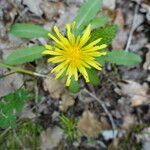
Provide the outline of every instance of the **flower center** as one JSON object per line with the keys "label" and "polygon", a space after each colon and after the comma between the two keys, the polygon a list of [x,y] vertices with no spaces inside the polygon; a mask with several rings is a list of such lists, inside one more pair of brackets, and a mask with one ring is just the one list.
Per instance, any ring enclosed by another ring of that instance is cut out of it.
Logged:
{"label": "flower center", "polygon": [[75,63],[79,60],[81,59],[81,51],[76,47],[72,47],[72,49],[69,49],[67,53],[67,58],[70,62]]}

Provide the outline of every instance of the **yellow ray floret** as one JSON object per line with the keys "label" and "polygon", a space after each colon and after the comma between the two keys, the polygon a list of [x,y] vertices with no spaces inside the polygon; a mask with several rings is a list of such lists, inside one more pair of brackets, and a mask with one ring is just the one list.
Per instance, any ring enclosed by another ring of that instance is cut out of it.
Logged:
{"label": "yellow ray floret", "polygon": [[89,24],[88,26],[85,30],[82,36],[79,36],[75,37],[73,30],[75,26],[75,25],[74,21],[72,24],[67,24],[66,27],[66,36],[63,36],[60,32],[57,26],[54,26],[54,31],[56,34],[56,36],[50,33],[47,35],[54,41],[54,45],[45,45],[45,51],[43,51],[43,55],[44,54],[52,56],[48,59],[48,62],[51,62],[57,64],[57,65],[51,72],[56,74],[56,78],[58,78],[62,75],[65,74],[67,77],[66,86],[70,86],[71,79],[73,76],[75,80],[78,80],[78,73],[81,73],[87,82],[89,82],[89,78],[88,74],[86,70],[92,67],[98,70],[102,70],[102,65],[97,62],[96,58],[106,54],[106,52],[102,52],[99,50],[106,48],[107,46],[106,44],[98,45],[98,44],[101,40],[101,38],[95,40],[90,43],[88,42],[90,38],[91,31],[91,27]]}

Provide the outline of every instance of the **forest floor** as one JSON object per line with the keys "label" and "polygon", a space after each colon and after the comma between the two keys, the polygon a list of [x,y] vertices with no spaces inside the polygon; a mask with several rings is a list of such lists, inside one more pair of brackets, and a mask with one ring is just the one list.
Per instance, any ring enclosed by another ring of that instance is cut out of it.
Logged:
{"label": "forest floor", "polygon": [[[22,112],[18,115],[17,128],[13,129],[0,129],[0,150],[5,149],[13,150],[18,149],[37,149],[48,150],[52,149],[65,150],[94,150],[107,149],[112,150],[116,149],[125,150],[149,150],[150,144],[150,2],[147,0],[104,0],[103,5],[102,14],[109,16],[109,23],[118,24],[119,30],[116,37],[113,41],[111,47],[114,49],[126,49],[140,55],[142,59],[141,63],[133,67],[128,67],[106,64],[101,72],[99,72],[100,84],[96,86],[83,82],[82,78],[80,79],[81,89],[77,94],[72,94],[67,90],[63,82],[13,72],[5,68],[0,68],[0,98],[17,90],[22,86],[30,92],[30,99],[25,106]],[[0,0],[0,60],[1,62],[13,51],[29,45],[37,44],[46,42],[42,38],[29,40],[22,39],[12,36],[9,32],[12,25],[17,22],[38,24],[51,31],[55,23],[60,29],[64,29],[66,23],[71,23],[75,16],[79,8],[83,4],[84,0]],[[45,59],[40,59],[34,62],[24,64],[21,67],[43,74],[48,73],[53,66],[47,63]],[[131,33],[133,29],[133,35]]]}

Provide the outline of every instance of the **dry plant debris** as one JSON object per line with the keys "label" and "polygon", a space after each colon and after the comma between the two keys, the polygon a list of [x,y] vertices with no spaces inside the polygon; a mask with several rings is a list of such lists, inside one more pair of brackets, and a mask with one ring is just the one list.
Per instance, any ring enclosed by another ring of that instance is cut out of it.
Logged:
{"label": "dry plant debris", "polygon": [[49,92],[50,96],[51,97],[55,99],[59,99],[64,92],[65,88],[65,86],[61,81],[57,80],[56,80],[53,78],[46,78],[48,79],[44,79],[43,84],[44,90]]}
{"label": "dry plant debris", "polygon": [[48,128],[44,131],[41,132],[41,150],[50,150],[58,146],[59,142],[60,143],[63,136],[63,132],[62,129],[58,128],[60,127],[55,126],[54,128]]}
{"label": "dry plant debris", "polygon": [[0,97],[2,97],[9,94],[10,93],[11,93],[15,91],[20,88],[23,84],[23,75],[15,73],[10,75],[9,75],[3,78],[0,78]]}
{"label": "dry plant debris", "polygon": [[67,90],[65,90],[65,84],[61,81],[53,79],[48,78],[44,80],[43,83],[44,90],[49,92],[51,98],[52,97],[54,99],[58,99],[62,100],[60,102],[60,107],[59,105],[60,110],[64,112],[67,111],[68,108],[74,105],[75,101],[73,97],[71,96]]}
{"label": "dry plant debris", "polygon": [[[76,104],[73,96],[65,90],[65,85],[62,81],[57,81],[51,78],[43,81],[42,80],[45,93],[43,91],[40,84],[41,79],[37,78],[33,81],[33,77],[26,77],[25,75],[17,74],[12,74],[8,75],[9,73],[7,69],[0,68],[0,75],[3,75],[0,79],[0,98],[18,89],[25,83],[25,89],[30,90],[33,86],[36,79],[39,92],[38,98],[45,101],[39,101],[34,104],[34,97],[29,103],[29,107],[25,107],[23,111],[18,115],[19,119],[30,119],[37,122],[37,126],[41,120],[40,125],[48,128],[41,133],[41,141],[40,149],[44,150],[55,149],[58,147],[60,142],[64,142],[61,146],[67,145],[68,147],[64,147],[61,149],[93,149],[97,150],[101,148],[96,146],[102,144],[110,150],[118,148],[120,137],[115,142],[114,136],[114,132],[108,124],[108,118],[106,111],[104,117],[99,113],[95,114],[89,111],[82,111],[90,105],[93,105],[93,110],[99,108],[97,112],[103,112],[100,106],[96,107],[92,104],[95,102],[95,99],[87,94],[82,94],[78,93],[76,99],[77,99]],[[134,32],[131,37],[131,43],[128,48],[130,51],[139,53],[143,59],[143,61],[139,66],[128,68],[124,68],[123,72],[116,72],[124,82],[119,83],[120,89],[115,89],[117,97],[110,93],[109,92],[104,102],[113,118],[116,125],[115,136],[125,130],[125,137],[129,132],[138,142],[143,147],[139,147],[144,150],[149,150],[150,144],[150,136],[149,121],[149,110],[145,113],[145,107],[149,109],[150,98],[149,94],[150,90],[148,85],[150,81],[150,74],[149,76],[150,67],[149,30],[150,18],[150,4],[149,0],[144,0],[139,3],[140,0],[129,1],[113,0],[103,0],[103,7],[105,12],[109,17],[109,23],[112,22],[119,26],[119,31],[111,46],[115,49],[122,49],[125,47],[130,30],[132,26],[132,21],[134,17],[134,10],[138,2],[139,4],[139,9],[135,12],[136,17],[134,25]],[[47,42],[41,38],[28,40],[14,37],[9,33],[10,27],[16,23],[28,23],[39,24],[51,31],[54,24],[58,24],[62,31],[64,30],[65,24],[72,22],[79,8],[85,0],[65,0],[67,1],[57,0],[1,0],[0,3],[0,61],[2,61],[13,51],[27,45],[40,44],[44,44]],[[79,139],[80,143],[74,144],[72,145],[64,140],[63,131],[57,126],[59,123],[59,116],[64,111],[66,115],[74,118],[79,117],[81,112],[83,112],[83,116],[79,119],[78,128],[82,134],[88,137],[97,137],[98,133],[101,133],[103,140],[99,138],[93,140],[94,142],[93,147],[89,148],[91,143],[83,141]],[[103,79],[103,73],[100,73],[100,78],[102,78],[101,84],[97,87],[92,87],[91,91],[101,99],[101,95],[99,95],[98,91],[103,92],[103,86],[107,89],[109,85]],[[104,70],[104,74],[108,74],[109,79],[111,80],[112,73],[115,69],[120,71],[122,67],[107,66]],[[146,124],[146,126],[142,130],[135,134],[132,129],[138,124],[140,127]],[[42,66],[46,66],[43,60],[35,62],[35,69],[42,63]],[[131,138],[125,139],[123,135],[121,139],[129,145]],[[112,80],[113,84],[112,89],[117,86],[118,80]],[[80,87],[88,88],[87,84],[81,83]],[[119,109],[115,106],[120,106],[119,99],[120,97],[122,107]],[[34,64],[27,64],[26,68],[29,69]],[[119,117],[113,113],[114,110],[119,113]],[[42,67],[36,72],[42,72]],[[137,146],[137,143],[133,141],[133,145]],[[133,111],[138,111],[139,114],[133,113]],[[51,63],[47,68],[52,68]],[[100,122],[95,118],[101,118]],[[3,149],[2,145],[0,143],[0,149]],[[31,83],[26,84],[26,80]],[[10,130],[5,131],[0,136]],[[110,145],[110,140],[114,141]],[[122,150],[127,149],[123,146]],[[23,144],[22,149],[26,147]],[[145,117],[147,118],[147,122],[145,121]],[[6,138],[1,140],[5,141]],[[102,14],[98,14],[98,17]],[[51,128],[48,126],[54,126]],[[119,128],[122,130],[117,130]]]}
{"label": "dry plant debris", "polygon": [[79,131],[82,132],[80,133],[86,136],[93,137],[99,136],[98,135],[102,130],[102,123],[98,121],[95,117],[93,113],[87,110],[85,111],[84,111],[82,116],[79,121],[77,126]]}
{"label": "dry plant debris", "polygon": [[123,124],[121,126],[122,129],[129,130],[134,126],[136,125],[136,121],[134,116],[130,114],[125,114],[125,116],[123,118]]}
{"label": "dry plant debris", "polygon": [[124,84],[123,82],[118,83],[121,88],[122,89],[118,91],[118,89],[115,90],[119,92],[117,93],[120,94],[120,93],[129,97],[129,102],[130,102],[132,107],[135,107],[141,105],[145,103],[149,103],[149,98],[150,98],[148,94],[148,92],[149,88],[147,83],[145,83],[142,85],[134,81],[130,80],[126,80]]}
{"label": "dry plant debris", "polygon": [[113,49],[117,49],[119,50],[124,48],[128,37],[127,34],[126,30],[124,28],[125,22],[122,10],[121,9],[117,9],[116,12],[116,16],[114,22],[117,26],[118,24],[118,32],[116,36],[113,40],[112,45]]}
{"label": "dry plant debris", "polygon": [[66,92],[61,96],[61,100],[62,100],[60,104],[60,107],[59,107],[61,111],[66,112],[68,108],[74,105],[75,101],[73,97],[69,95],[70,94]]}
{"label": "dry plant debris", "polygon": [[27,6],[31,12],[38,16],[41,16],[43,12],[42,11],[40,7],[42,0],[35,0],[37,1],[33,0],[23,0],[23,4]]}
{"label": "dry plant debris", "polygon": [[146,55],[146,59],[144,65],[143,66],[144,70],[150,70],[150,50],[149,50]]}

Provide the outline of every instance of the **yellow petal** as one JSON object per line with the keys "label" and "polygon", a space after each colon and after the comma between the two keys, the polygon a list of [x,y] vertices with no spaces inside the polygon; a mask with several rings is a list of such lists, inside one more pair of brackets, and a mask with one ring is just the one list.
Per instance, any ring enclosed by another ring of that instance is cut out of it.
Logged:
{"label": "yellow petal", "polygon": [[81,38],[79,45],[80,49],[83,45],[85,45],[86,42],[87,44],[87,40],[88,41],[90,37],[91,29],[90,30],[91,26],[92,25],[88,25],[88,27],[86,28],[84,33],[82,37]]}
{"label": "yellow petal", "polygon": [[103,49],[107,47],[107,45],[105,44],[103,44],[99,46],[101,50],[102,49]]}
{"label": "yellow petal", "polygon": [[88,46],[82,47],[82,50],[90,49],[91,48],[95,45],[100,42],[102,38],[100,38],[96,40],[87,45]]}
{"label": "yellow petal", "polygon": [[71,44],[75,44],[75,37],[71,32],[71,25],[70,24],[66,24],[67,32],[67,36]]}
{"label": "yellow petal", "polygon": [[66,68],[67,67],[65,67],[61,69],[57,74],[55,78],[57,79],[65,72]]}
{"label": "yellow petal", "polygon": [[103,54],[100,52],[91,52],[87,54],[90,56],[95,57],[101,56]]}
{"label": "yellow petal", "polygon": [[53,73],[54,72],[58,72],[65,67],[69,66],[68,65],[68,61],[66,61],[56,66],[51,72]]}
{"label": "yellow petal", "polygon": [[87,63],[98,70],[101,70],[102,69],[100,64],[96,61],[92,60],[93,61],[89,60]]}
{"label": "yellow petal", "polygon": [[84,49],[83,51],[87,53],[88,52],[96,51],[101,49],[101,47],[99,46],[95,46],[89,49]]}
{"label": "yellow petal", "polygon": [[48,50],[46,50],[42,52],[42,54],[55,55],[62,55],[62,54],[56,51]]}
{"label": "yellow petal", "polygon": [[60,56],[56,56],[51,58],[50,59],[49,57],[48,62],[59,63],[65,61],[64,57]]}
{"label": "yellow petal", "polygon": [[100,56],[104,56],[107,55],[107,52],[100,52]]}
{"label": "yellow petal", "polygon": [[72,24],[71,23],[71,28],[74,29],[76,24],[76,22],[74,20]]}
{"label": "yellow petal", "polygon": [[52,49],[51,45],[45,44],[44,47],[49,50],[51,50]]}
{"label": "yellow petal", "polygon": [[54,30],[58,37],[64,44],[64,45],[68,46],[69,45],[69,41],[60,33],[58,27],[56,26],[54,26]]}
{"label": "yellow petal", "polygon": [[66,86],[69,86],[71,82],[71,76],[69,76],[67,77]]}
{"label": "yellow petal", "polygon": [[86,82],[89,82],[89,78],[86,70],[83,66],[78,66],[79,71],[83,76],[85,78]]}
{"label": "yellow petal", "polygon": [[50,33],[48,33],[48,36],[55,41],[56,44],[60,46],[58,47],[65,48],[67,47],[54,36]]}

